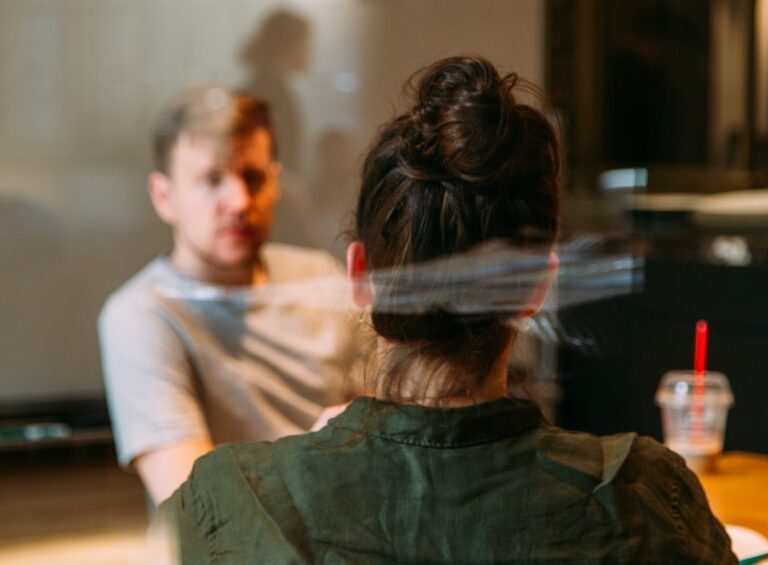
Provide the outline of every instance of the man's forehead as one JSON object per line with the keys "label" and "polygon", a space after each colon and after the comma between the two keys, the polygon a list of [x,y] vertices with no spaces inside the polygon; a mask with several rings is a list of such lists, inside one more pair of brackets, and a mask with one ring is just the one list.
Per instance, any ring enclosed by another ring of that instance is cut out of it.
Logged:
{"label": "man's forehead", "polygon": [[199,162],[205,161],[210,165],[225,165],[230,164],[234,161],[271,161],[273,151],[271,135],[269,131],[264,128],[257,128],[244,134],[236,136],[221,135],[203,131],[189,131],[181,132],[173,148],[174,159],[190,160],[194,159]]}

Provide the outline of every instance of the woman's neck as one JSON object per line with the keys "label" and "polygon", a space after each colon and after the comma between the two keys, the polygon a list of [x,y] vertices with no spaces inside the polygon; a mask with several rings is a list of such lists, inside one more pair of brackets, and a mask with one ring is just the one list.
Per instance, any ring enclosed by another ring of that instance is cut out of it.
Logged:
{"label": "woman's neck", "polygon": [[[461,394],[447,396],[443,393],[448,384],[464,377],[464,370],[447,362],[436,369],[435,364],[423,358],[417,357],[404,368],[400,376],[402,384],[399,395],[402,400],[388,398],[384,393],[386,383],[382,382],[375,396],[380,399],[436,407],[461,407],[494,400],[507,395],[508,359],[514,339],[510,337],[509,342],[494,363],[489,373],[480,386]],[[408,355],[398,346],[394,346],[380,338],[378,348],[381,367],[391,366],[391,360],[400,355]]]}

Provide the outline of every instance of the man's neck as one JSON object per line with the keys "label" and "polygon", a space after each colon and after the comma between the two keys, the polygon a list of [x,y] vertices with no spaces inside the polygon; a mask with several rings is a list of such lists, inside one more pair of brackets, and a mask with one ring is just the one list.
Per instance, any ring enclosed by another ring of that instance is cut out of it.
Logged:
{"label": "man's neck", "polygon": [[262,261],[258,260],[246,265],[229,267],[224,267],[200,260],[192,261],[180,253],[173,251],[170,257],[171,264],[182,273],[191,278],[201,282],[218,286],[262,286],[268,282],[268,273]]}

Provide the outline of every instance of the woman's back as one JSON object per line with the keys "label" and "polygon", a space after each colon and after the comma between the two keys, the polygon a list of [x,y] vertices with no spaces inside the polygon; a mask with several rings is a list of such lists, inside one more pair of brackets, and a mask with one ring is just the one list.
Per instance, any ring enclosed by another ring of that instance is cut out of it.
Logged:
{"label": "woman's back", "polygon": [[231,562],[296,563],[735,563],[725,531],[711,515],[698,482],[681,459],[650,439],[624,434],[602,438],[560,430],[544,423],[537,407],[525,401],[504,399],[462,408],[433,408],[397,405],[362,397],[318,434],[289,437],[272,444],[228,444],[198,462],[192,479],[162,512],[177,522],[183,563]]}

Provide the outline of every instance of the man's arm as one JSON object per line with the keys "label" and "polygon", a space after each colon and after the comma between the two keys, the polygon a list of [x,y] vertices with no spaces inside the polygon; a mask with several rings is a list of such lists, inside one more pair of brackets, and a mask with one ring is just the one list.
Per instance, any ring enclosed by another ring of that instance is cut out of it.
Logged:
{"label": "man's arm", "polygon": [[168,498],[187,478],[196,459],[213,449],[211,441],[206,438],[188,440],[140,455],[134,459],[133,464],[150,496],[156,505]]}
{"label": "man's arm", "polygon": [[152,499],[158,502],[168,497],[186,478],[196,458],[213,448],[202,406],[197,394],[192,363],[171,310],[162,310],[158,304],[142,295],[117,298],[107,303],[100,317],[99,324],[106,389],[119,459],[123,466],[131,466],[138,472]]}

